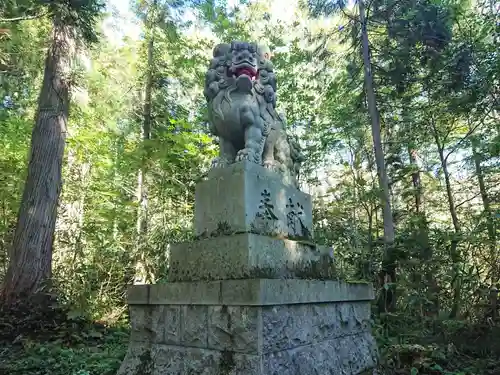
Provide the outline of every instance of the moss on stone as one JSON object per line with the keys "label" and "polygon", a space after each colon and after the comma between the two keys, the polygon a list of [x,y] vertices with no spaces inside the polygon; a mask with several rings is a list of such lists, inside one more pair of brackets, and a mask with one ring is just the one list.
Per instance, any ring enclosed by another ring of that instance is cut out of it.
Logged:
{"label": "moss on stone", "polygon": [[227,221],[217,222],[217,228],[211,232],[206,231],[206,230],[201,233],[193,238],[197,241],[210,238],[223,236],[227,236],[236,234],[236,232],[231,228],[230,224]]}
{"label": "moss on stone", "polygon": [[366,285],[370,284],[370,282],[365,280],[346,280],[345,282],[348,284],[359,284]]}
{"label": "moss on stone", "polygon": [[234,230],[232,230],[230,224],[226,221],[222,221],[224,222],[218,222],[217,224],[217,228],[213,231],[210,233],[210,237],[213,237],[226,236],[234,234]]}
{"label": "moss on stone", "polygon": [[139,356],[139,364],[136,369],[136,374],[139,375],[151,375],[153,371],[153,362],[151,356],[151,352],[149,349],[145,351]]}
{"label": "moss on stone", "polygon": [[217,228],[211,232],[205,231],[198,235],[193,237],[194,241],[198,241],[211,238],[241,234],[248,233],[270,237],[275,239],[290,240],[298,242],[315,248],[317,245],[314,241],[308,229],[304,235],[286,235],[276,230],[269,221],[260,221],[257,219],[250,224],[250,231],[233,230],[227,221],[217,223]]}
{"label": "moss on stone", "polygon": [[236,366],[236,364],[234,358],[234,353],[230,351],[226,350],[225,350],[221,352],[221,359],[219,365],[219,375],[229,375]]}
{"label": "moss on stone", "polygon": [[307,260],[291,264],[287,262],[283,267],[276,268],[272,267],[261,267],[243,268],[233,276],[227,273],[224,278],[209,274],[204,277],[193,277],[193,273],[187,272],[181,274],[174,271],[170,274],[170,281],[180,282],[187,281],[208,281],[225,280],[248,279],[296,279],[319,280],[340,280],[334,264],[326,259],[321,258],[318,260]]}
{"label": "moss on stone", "polygon": [[302,265],[297,266],[295,272],[295,277],[301,279],[331,280],[338,280],[338,276],[333,264],[327,260],[324,260],[320,258],[320,260],[307,262],[302,262]]}

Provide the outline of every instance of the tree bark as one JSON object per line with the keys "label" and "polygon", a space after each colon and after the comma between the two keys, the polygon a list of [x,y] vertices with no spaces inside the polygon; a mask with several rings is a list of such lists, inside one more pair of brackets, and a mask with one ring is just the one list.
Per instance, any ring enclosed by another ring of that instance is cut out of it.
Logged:
{"label": "tree bark", "polygon": [[450,248],[450,256],[452,261],[453,273],[453,297],[452,308],[449,316],[453,319],[458,315],[460,305],[461,289],[460,265],[461,259],[459,252],[458,245],[460,240],[461,228],[458,218],[455,202],[451,185],[450,176],[446,158],[444,154],[444,144],[441,144],[438,131],[434,122],[431,118],[431,124],[439,156],[441,167],[443,171],[450,214],[454,230],[454,235],[451,241]]}
{"label": "tree bark", "polygon": [[389,185],[382,145],[380,119],[376,101],[372,74],[369,43],[367,29],[367,22],[363,0],[359,0],[358,3],[362,34],[362,48],[365,86],[366,94],[371,121],[371,126],[380,192],[380,197],[382,205],[382,209],[384,230],[384,242],[385,252],[382,267],[383,280],[384,287],[382,293],[383,300],[379,305],[379,310],[391,311],[395,311],[396,301],[394,287],[386,287],[396,282],[396,269],[395,260],[393,254],[393,249],[395,237],[394,224],[390,200],[390,196]]}
{"label": "tree bark", "polygon": [[478,151],[479,143],[476,136],[471,137],[472,154],[477,178],[483,205],[483,210],[486,221],[490,251],[490,257],[493,263],[490,277],[493,287],[500,275],[497,263],[498,263],[498,259],[496,245],[496,233],[494,220],[490,206],[490,201],[486,187],[483,171],[481,167],[481,156]]}
{"label": "tree bark", "polygon": [[412,183],[414,191],[415,206],[415,210],[418,215],[422,210],[422,193],[420,173],[416,157],[417,152],[413,144],[409,142],[408,147],[408,153],[411,165],[413,169],[411,176],[412,178]]}
{"label": "tree bark", "polygon": [[147,212],[148,214],[148,200],[147,187],[145,181],[145,177],[147,173],[147,166],[149,155],[149,143],[151,136],[151,122],[152,116],[151,112],[152,108],[152,94],[153,76],[152,72],[154,43],[153,36],[150,36],[148,43],[147,72],[147,77],[145,89],[145,94],[143,114],[143,126],[141,132],[144,150],[142,158],[141,167],[138,178],[138,187],[139,209],[138,222],[137,224],[138,234],[143,235],[147,233],[148,227]]}
{"label": "tree bark", "polygon": [[55,19],[53,24],[52,43],[47,53],[44,76],[32,135],[30,156],[27,175],[11,251],[9,266],[3,287],[3,297],[8,300],[34,294],[50,281],[52,271],[51,264],[57,209],[62,183],[62,167],[70,102],[70,83],[68,75],[72,60],[75,54],[75,41],[72,28]]}
{"label": "tree bark", "polygon": [[152,110],[153,63],[154,39],[154,30],[157,1],[155,0],[152,7],[149,11],[148,20],[149,35],[147,47],[147,66],[145,92],[143,112],[143,125],[141,131],[143,146],[143,152],[141,166],[138,172],[138,187],[137,192],[138,204],[137,227],[138,242],[137,245],[137,256],[135,278],[135,283],[150,282],[144,255],[144,246],[147,240],[148,224],[148,197],[146,177],[148,172],[147,164],[149,159],[149,143],[151,136]]}
{"label": "tree bark", "polygon": [[433,248],[430,244],[429,235],[429,228],[426,213],[423,206],[423,194],[420,171],[416,157],[417,151],[413,141],[410,141],[407,147],[410,163],[413,169],[411,176],[414,193],[415,213],[418,219],[416,234],[421,251],[421,258],[424,268],[425,286],[427,290],[427,299],[430,303],[425,305],[425,310],[426,314],[436,316],[439,312],[439,287],[432,266]]}

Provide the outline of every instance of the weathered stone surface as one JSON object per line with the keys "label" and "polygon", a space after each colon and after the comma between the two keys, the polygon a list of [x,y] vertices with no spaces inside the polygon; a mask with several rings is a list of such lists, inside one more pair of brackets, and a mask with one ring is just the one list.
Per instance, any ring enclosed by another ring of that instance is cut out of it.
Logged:
{"label": "weathered stone surface", "polygon": [[[228,279],[255,278],[320,278],[331,279],[335,272],[332,262],[330,248],[323,246],[314,246],[298,241],[274,238],[250,233],[243,233],[230,236],[223,236],[186,243],[175,244],[171,246],[170,252],[171,270],[169,276],[171,281],[221,280]],[[141,296],[136,296],[140,301]]]}
{"label": "weathered stone surface", "polygon": [[127,289],[127,302],[130,304],[148,304],[150,300],[149,295],[150,289],[150,285],[130,285]]}
{"label": "weathered stone surface", "polygon": [[372,337],[369,333],[365,333],[357,335],[352,335],[301,347],[294,349],[271,353],[263,356],[263,362],[264,374],[269,375],[345,375],[358,374],[375,366],[377,357],[376,346]]}
{"label": "weathered stone surface", "polygon": [[[219,282],[177,282],[173,283],[159,284],[150,286],[148,304],[218,304],[220,301],[220,293],[221,287]],[[141,293],[134,291],[136,297]],[[137,286],[138,290],[144,286]]]}
{"label": "weathered stone surface", "polygon": [[152,324],[152,312],[155,306],[149,305],[130,305],[129,310],[131,330],[131,341],[144,342],[151,342],[153,337]]}
{"label": "weathered stone surface", "polygon": [[208,348],[208,306],[198,305],[187,305],[185,306],[181,306],[181,339],[180,341],[182,345],[193,347]]}
{"label": "weathered stone surface", "polygon": [[[151,332],[151,336],[152,342],[161,342],[161,343],[165,342],[166,337],[165,326],[167,323],[167,317],[166,310],[171,308],[170,306],[160,305],[153,305],[151,311],[151,317],[150,321],[151,327],[150,326]],[[173,306],[176,307],[180,310],[180,306]]]}
{"label": "weathered stone surface", "polygon": [[148,342],[172,344],[179,344],[181,332],[180,318],[181,306],[177,305],[130,305],[129,310],[131,325],[131,341],[142,342]]}
{"label": "weathered stone surface", "polygon": [[136,341],[131,340],[124,359],[116,375],[142,375],[152,371],[153,363],[151,359],[151,343],[147,343]]}
{"label": "weathered stone surface", "polygon": [[208,180],[215,179],[226,179],[230,177],[235,174],[240,174],[245,171],[247,171],[253,174],[260,174],[263,178],[276,180],[280,183],[287,186],[294,186],[285,178],[281,175],[271,170],[250,162],[246,161],[242,161],[230,165],[223,168],[216,168],[209,171],[207,176]]}
{"label": "weathered stone surface", "polygon": [[154,344],[150,347],[135,343],[134,345],[130,345],[124,361],[117,374],[118,375],[259,375],[263,374],[262,369],[262,361],[261,356],[246,355],[232,352],[224,352],[206,349],[158,344]]}
{"label": "weathered stone surface", "polygon": [[151,351],[145,346],[131,345],[124,361],[117,375],[197,375],[201,374],[206,375],[356,375],[375,366],[377,358],[376,346],[372,337],[368,332],[359,334],[346,336],[310,345],[305,345],[292,349],[260,355],[243,354],[230,351],[220,351],[207,349],[157,344],[152,345]]}
{"label": "weathered stone surface", "polygon": [[261,352],[262,333],[261,316],[261,308],[248,306],[229,306],[223,305],[221,306],[213,306],[209,307],[208,333],[208,348],[219,350],[230,350],[235,352],[239,352],[253,354],[257,354]]}
{"label": "weathered stone surface", "polygon": [[199,183],[196,188],[195,223],[195,231],[197,236],[206,237],[245,232],[296,238],[312,239],[313,235],[312,222],[312,203],[311,196],[302,192],[293,186],[285,183],[280,175],[255,163],[244,161],[210,173],[208,180]]}
{"label": "weathered stone surface", "polygon": [[[228,280],[207,282],[203,281],[191,282],[179,282],[148,286],[144,285],[137,285],[129,288],[129,292],[134,298],[128,302],[131,306],[135,305],[135,297],[148,291],[150,298],[145,303],[157,305],[188,305],[193,304],[202,305],[260,306],[305,303],[334,302],[363,301],[369,301],[374,299],[374,293],[373,286],[368,283],[351,283],[329,280],[322,281],[316,280],[282,279],[248,279],[246,280]],[[199,296],[196,300],[191,295]],[[141,299],[140,305],[144,304]],[[165,297],[160,296],[162,293]]]}
{"label": "weathered stone surface", "polygon": [[[158,320],[153,320],[153,324],[158,321],[157,330],[160,333],[155,337],[159,338],[154,342],[160,342],[168,344],[179,344],[181,340],[181,306],[169,305],[167,306],[163,306],[162,315],[158,317]],[[155,331],[155,328],[152,329]]]}
{"label": "weathered stone surface", "polygon": [[364,332],[370,328],[370,306],[366,303],[344,303],[342,304],[314,304],[284,305],[262,308],[262,328],[263,352],[266,353],[291,349],[305,345],[313,344],[341,337]]}
{"label": "weathered stone surface", "polygon": [[222,282],[221,299],[225,305],[229,300],[236,304],[249,305],[274,305],[304,303],[329,302],[354,301],[363,301],[373,300],[374,296],[373,288],[371,284],[363,283],[348,283],[337,281],[326,280],[326,281],[289,279],[285,280],[262,279],[254,279],[250,280],[227,280]]}
{"label": "weathered stone surface", "polygon": [[[173,344],[210,349],[222,351],[227,350],[248,354],[260,354],[281,351],[318,343],[346,336],[369,332],[370,324],[370,304],[366,301],[326,303],[300,303],[269,306],[236,306],[220,305],[214,306],[192,305],[135,305],[131,316],[133,321],[132,336],[133,341]],[[143,321],[137,321],[138,317]]]}
{"label": "weathered stone surface", "polygon": [[277,78],[271,58],[272,54],[268,46],[238,41],[234,41],[229,44],[224,43],[216,45],[205,78],[204,95],[207,101],[208,118],[211,132],[219,138],[219,156],[213,162],[211,166],[220,168],[241,160],[248,160],[278,171],[288,178],[292,183],[296,184],[301,164],[305,159],[298,140],[286,132],[286,119],[276,111],[276,100]]}
{"label": "weathered stone surface", "polygon": [[[168,348],[165,354],[168,356],[171,353],[180,352],[183,370],[182,374],[189,374],[214,375],[218,373],[218,369],[220,366],[220,353],[204,349],[198,350],[191,348],[187,348],[187,350],[179,350],[176,348]],[[163,371],[162,375],[166,373]]]}
{"label": "weathered stone surface", "polygon": [[[234,280],[181,282],[147,286],[143,285],[136,285],[129,288],[129,295],[136,296],[146,289],[150,290],[150,299],[138,305],[146,304],[157,305],[188,305],[192,304],[201,305],[257,306],[293,304],[300,303],[335,302],[362,301],[372,301],[375,297],[372,284],[366,283],[348,283],[340,281],[326,280],[307,280],[287,279],[283,280],[273,279],[250,279],[246,280]],[[135,306],[135,299],[127,301],[130,305]],[[196,301],[191,295],[198,295],[199,297]],[[160,293],[164,293],[165,297],[160,297]],[[203,290],[207,294],[202,294]]]}
{"label": "weathered stone surface", "polygon": [[[370,332],[370,299],[374,298],[371,284],[348,284],[334,281],[326,282],[307,280],[231,280],[215,282],[204,290],[215,291],[219,288],[219,304],[139,304],[130,306],[132,333],[130,347],[118,375],[186,375],[190,374],[223,375],[320,375],[333,374],[357,375],[374,366],[377,359],[376,344]],[[175,283],[149,287],[149,297],[159,301],[155,288],[165,291],[166,285],[177,287],[189,294],[188,285],[194,283]],[[173,292],[168,294],[182,301],[181,293]],[[240,305],[227,305],[224,300],[229,300]],[[204,288],[198,285],[193,288],[198,292]],[[135,299],[141,292],[131,291]],[[209,296],[208,300],[212,302],[216,296]]]}
{"label": "weathered stone surface", "polygon": [[[180,350],[172,350],[170,346],[164,345],[160,345],[154,344],[151,350],[151,366],[152,368],[151,375],[167,375],[165,374],[178,375],[185,374],[184,369],[184,361],[185,353]],[[126,374],[129,375],[142,375],[138,371],[137,374]]]}

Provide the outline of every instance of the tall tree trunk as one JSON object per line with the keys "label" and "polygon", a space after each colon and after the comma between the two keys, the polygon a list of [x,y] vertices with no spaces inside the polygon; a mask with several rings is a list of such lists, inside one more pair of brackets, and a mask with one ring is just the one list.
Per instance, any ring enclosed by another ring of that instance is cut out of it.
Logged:
{"label": "tall tree trunk", "polygon": [[[382,268],[382,280],[385,286],[396,282],[396,266],[393,254],[393,250],[395,235],[393,218],[390,201],[390,195],[388,179],[382,145],[380,119],[376,102],[371,65],[369,43],[367,29],[367,22],[363,0],[358,0],[360,18],[362,34],[362,45],[364,72],[365,87],[369,113],[371,118],[371,125],[375,156],[382,208],[384,231],[384,244],[385,250]],[[395,311],[396,299],[394,287],[383,287],[381,295],[383,300],[379,304],[379,309],[386,311]]]}
{"label": "tall tree trunk", "polygon": [[412,183],[414,191],[415,206],[415,210],[418,215],[422,210],[422,190],[421,183],[420,172],[416,157],[417,151],[415,147],[411,141],[408,145],[408,153],[411,165],[413,170],[411,175],[412,179]]}
{"label": "tall tree trunk", "polygon": [[483,205],[483,210],[486,221],[490,251],[490,257],[493,263],[491,271],[491,277],[490,277],[492,284],[496,283],[500,275],[499,269],[497,264],[498,260],[496,245],[496,235],[495,224],[490,205],[490,201],[485,183],[483,171],[481,165],[482,158],[480,153],[478,152],[479,142],[476,136],[471,137],[472,154],[477,178]]}
{"label": "tall tree trunk", "polygon": [[455,202],[451,185],[450,176],[447,163],[447,159],[444,154],[445,145],[440,142],[439,133],[433,120],[431,118],[431,124],[435,140],[444,177],[449,208],[451,218],[454,229],[454,235],[451,241],[450,248],[450,254],[453,266],[453,297],[452,308],[450,314],[450,318],[455,318],[458,314],[460,305],[461,289],[461,281],[460,272],[461,258],[458,247],[461,234],[461,227],[458,218]]}
{"label": "tall tree trunk", "polygon": [[418,219],[416,234],[421,251],[421,258],[424,268],[425,286],[427,289],[427,300],[431,303],[426,305],[425,312],[430,315],[437,315],[439,312],[439,289],[437,281],[435,277],[432,264],[433,250],[429,240],[429,228],[426,213],[423,207],[423,194],[421,182],[420,169],[418,165],[416,157],[417,151],[413,141],[410,141],[407,147],[409,158],[413,171],[411,175],[414,194],[415,212]]}
{"label": "tall tree trunk", "polygon": [[156,12],[157,1],[155,0],[152,7],[149,11],[148,17],[149,21],[149,38],[147,48],[147,64],[146,81],[143,114],[143,124],[141,132],[143,145],[143,151],[141,167],[138,173],[138,190],[137,194],[138,202],[137,229],[138,242],[137,245],[137,255],[135,283],[148,282],[150,277],[146,263],[144,248],[147,240],[148,224],[148,195],[146,178],[148,171],[147,165],[149,158],[149,143],[151,136],[152,110],[153,63],[154,39],[154,15]]}
{"label": "tall tree trunk", "polygon": [[60,194],[62,181],[61,177],[70,101],[70,85],[68,74],[75,51],[75,41],[72,27],[65,25],[59,20],[55,18],[53,26],[52,44],[48,51],[43,81],[38,103],[38,108],[32,135],[30,156],[27,175],[10,256],[10,261],[3,289],[4,298],[8,300],[17,298],[23,295],[32,295],[51,280],[51,261],[58,202]]}

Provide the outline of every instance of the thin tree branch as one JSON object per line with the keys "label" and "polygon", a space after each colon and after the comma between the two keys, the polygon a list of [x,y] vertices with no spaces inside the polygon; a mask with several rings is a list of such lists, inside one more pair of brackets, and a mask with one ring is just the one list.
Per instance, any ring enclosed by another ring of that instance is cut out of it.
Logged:
{"label": "thin tree branch", "polygon": [[457,208],[463,205],[464,204],[469,202],[480,196],[479,192],[478,194],[476,194],[470,198],[466,199],[466,200],[461,202],[457,204],[456,204],[455,208]]}
{"label": "thin tree branch", "polygon": [[27,20],[31,20],[39,18],[44,16],[48,13],[47,12],[43,12],[41,13],[36,15],[28,16],[22,16],[10,18],[0,18],[0,23],[17,22]]}
{"label": "thin tree branch", "polygon": [[447,161],[448,157],[457,150],[460,145],[482,124],[480,123],[477,124],[477,125],[470,129],[468,131],[453,147],[446,155],[444,159],[446,161]]}
{"label": "thin tree branch", "polygon": [[484,115],[482,119],[473,127],[468,130],[468,131],[455,145],[447,154],[445,158],[445,162],[451,154],[457,150],[461,143],[467,139],[468,137],[472,135],[479,126],[484,125],[484,120],[489,114],[492,110],[492,108],[489,108],[488,112]]}
{"label": "thin tree branch", "polygon": [[358,20],[355,16],[348,14],[341,6],[340,10],[346,18],[350,21],[358,22]]}

